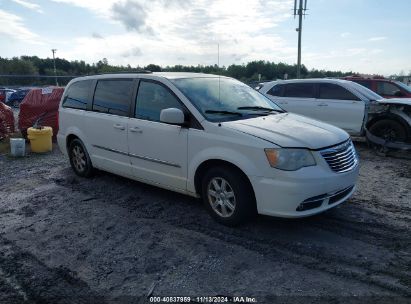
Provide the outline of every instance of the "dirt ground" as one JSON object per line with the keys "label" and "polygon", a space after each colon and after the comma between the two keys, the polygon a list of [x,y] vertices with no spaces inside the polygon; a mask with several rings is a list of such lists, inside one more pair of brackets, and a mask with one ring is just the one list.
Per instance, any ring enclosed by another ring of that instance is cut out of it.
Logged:
{"label": "dirt ground", "polygon": [[258,303],[409,303],[411,294],[411,160],[379,156],[363,144],[356,143],[361,159],[361,172],[357,191],[349,201],[323,214],[306,219],[286,220],[260,216],[242,227],[228,228],[215,223],[195,199],[102,172],[91,179],[76,178],[67,161],[56,147],[51,154],[39,155],[32,154],[20,160],[0,155],[0,303],[146,303],[149,291],[155,296],[253,296]]}

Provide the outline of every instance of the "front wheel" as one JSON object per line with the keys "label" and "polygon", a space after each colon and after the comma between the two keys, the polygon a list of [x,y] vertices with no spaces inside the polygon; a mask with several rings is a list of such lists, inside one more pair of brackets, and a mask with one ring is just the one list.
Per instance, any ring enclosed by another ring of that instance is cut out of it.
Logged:
{"label": "front wheel", "polygon": [[88,177],[92,176],[93,172],[93,167],[90,158],[84,145],[81,140],[77,139],[73,139],[70,144],[68,152],[71,166],[74,172],[79,176],[84,177]]}
{"label": "front wheel", "polygon": [[220,167],[211,168],[204,176],[202,182],[202,199],[207,209],[214,219],[220,223],[229,226],[234,226],[246,221],[246,219],[255,214],[255,200],[252,188],[246,176],[229,167],[222,166]]}
{"label": "front wheel", "polygon": [[376,136],[392,142],[405,142],[407,139],[407,131],[405,127],[400,123],[394,120],[388,119],[383,119],[374,123],[369,129],[370,133]]}

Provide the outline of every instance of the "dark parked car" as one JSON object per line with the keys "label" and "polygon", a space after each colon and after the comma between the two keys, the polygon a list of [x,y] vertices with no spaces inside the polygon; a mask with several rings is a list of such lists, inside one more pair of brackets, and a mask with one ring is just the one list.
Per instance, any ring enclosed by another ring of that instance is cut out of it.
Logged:
{"label": "dark parked car", "polygon": [[352,81],[364,86],[377,93],[385,98],[411,98],[411,87],[399,81],[397,81],[380,77],[376,77],[370,78],[358,76],[348,76],[343,79]]}
{"label": "dark parked car", "polygon": [[13,93],[12,93],[7,102],[8,105],[11,106],[15,107],[19,107],[20,104],[31,89],[19,89],[19,90]]}

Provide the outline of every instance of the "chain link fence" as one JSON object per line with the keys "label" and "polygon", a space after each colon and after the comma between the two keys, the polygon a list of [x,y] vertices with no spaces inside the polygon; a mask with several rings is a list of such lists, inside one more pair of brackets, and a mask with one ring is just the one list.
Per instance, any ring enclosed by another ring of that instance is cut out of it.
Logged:
{"label": "chain link fence", "polygon": [[70,80],[74,78],[80,76],[56,76],[34,75],[0,75],[0,87],[14,88],[25,87],[38,87],[49,86],[54,85],[63,86],[67,85]]}

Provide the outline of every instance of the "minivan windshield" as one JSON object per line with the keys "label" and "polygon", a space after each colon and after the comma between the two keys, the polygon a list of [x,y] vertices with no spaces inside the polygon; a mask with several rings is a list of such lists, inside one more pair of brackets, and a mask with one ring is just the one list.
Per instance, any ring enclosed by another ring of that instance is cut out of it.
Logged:
{"label": "minivan windshield", "polygon": [[171,80],[175,85],[191,102],[202,114],[208,120],[215,122],[243,119],[263,115],[277,114],[284,111],[270,100],[255,90],[241,82],[230,78],[222,77],[199,77],[197,78],[183,78]]}

